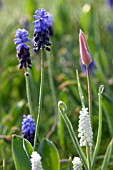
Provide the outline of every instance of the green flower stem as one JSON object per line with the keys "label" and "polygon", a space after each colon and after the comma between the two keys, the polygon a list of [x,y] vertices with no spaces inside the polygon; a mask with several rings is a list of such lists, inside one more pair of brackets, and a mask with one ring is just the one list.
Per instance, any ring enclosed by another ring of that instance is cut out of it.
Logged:
{"label": "green flower stem", "polygon": [[39,127],[40,118],[42,103],[42,96],[43,90],[44,76],[44,50],[42,47],[41,52],[41,80],[40,85],[39,100],[38,112],[37,121],[36,128],[34,142],[34,150],[36,150],[37,140],[38,140],[39,132],[38,133]]}
{"label": "green flower stem", "polygon": [[89,148],[88,144],[87,142],[86,149],[87,158],[88,166],[88,170],[91,170],[91,164],[90,151],[90,146]]}
{"label": "green flower stem", "polygon": [[101,140],[102,130],[102,95],[104,88],[104,87],[102,84],[99,89],[99,121],[98,132],[96,144],[93,156],[92,163],[92,169],[93,169],[97,154],[99,150]]}
{"label": "green flower stem", "polygon": [[[87,79],[88,89],[88,95],[89,109],[89,114],[91,123],[92,131],[93,129],[92,116],[92,95],[91,88],[90,77],[90,73],[89,66],[86,66]],[[90,159],[92,159],[92,147],[90,147]]]}
{"label": "green flower stem", "polygon": [[30,88],[29,81],[29,76],[26,76],[25,74],[26,84],[26,90],[28,103],[30,113],[33,117],[33,110],[31,98]]}
{"label": "green flower stem", "polygon": [[89,108],[89,112],[91,124],[92,127],[92,95],[91,90],[90,79],[90,75],[89,66],[86,66],[87,78],[88,90],[88,94]]}
{"label": "green flower stem", "polygon": [[72,140],[75,147],[79,155],[83,162],[85,169],[88,170],[87,160],[85,155],[80,146],[78,140],[75,135],[72,125],[66,114],[67,108],[64,102],[60,101],[58,103],[58,107],[61,114],[64,120],[67,127]]}

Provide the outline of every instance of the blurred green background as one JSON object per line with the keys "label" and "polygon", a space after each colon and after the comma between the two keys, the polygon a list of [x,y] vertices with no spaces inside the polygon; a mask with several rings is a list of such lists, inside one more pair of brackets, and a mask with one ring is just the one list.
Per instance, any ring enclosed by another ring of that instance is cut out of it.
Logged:
{"label": "blurred green background", "polygon": [[[51,63],[54,85],[57,101],[61,100],[65,102],[68,108],[68,115],[74,127],[76,135],[77,134],[79,110],[81,109],[81,105],[77,86],[76,75],[76,69],[80,70],[79,71],[81,84],[85,98],[86,107],[88,106],[87,91],[87,79],[80,66],[79,43],[78,37],[79,33],[79,28],[83,30],[87,37],[91,53],[95,61],[97,68],[95,72],[95,76],[91,76],[91,80],[93,99],[93,119],[94,145],[96,140],[98,124],[98,89],[102,83],[105,87],[103,98],[103,129],[101,146],[99,155],[97,162],[97,166],[96,168],[100,166],[107,146],[110,140],[113,136],[113,60],[113,9],[107,4],[106,0],[80,0],[48,0],[39,1],[37,0],[0,0],[0,166],[2,166],[2,162],[5,158],[6,170],[15,170],[11,150],[11,136],[15,133],[21,135],[21,123],[24,114],[29,114],[28,103],[27,103],[25,79],[23,70],[18,70],[18,61],[16,55],[16,47],[13,41],[17,28],[24,28],[28,29],[31,40],[33,37],[33,33],[34,25],[32,24],[34,11],[39,8],[44,8],[49,12],[53,14],[54,20],[54,36],[52,39],[52,49],[49,55]],[[46,137],[54,122],[55,113],[54,103],[52,98],[48,72],[48,67],[47,56],[45,59],[45,78],[43,100],[43,107],[40,126],[40,138]],[[59,118],[58,120],[58,124],[50,138],[56,145],[60,154],[60,159],[67,159],[71,156],[77,156],[77,155],[63,120]],[[32,51],[32,43],[30,44],[31,50],[32,70],[30,71],[30,85],[35,117],[37,115],[38,99],[40,80],[40,53],[37,55]],[[113,156],[111,158],[108,169],[113,169]],[[61,166],[61,170],[67,169],[67,164],[64,162]]]}

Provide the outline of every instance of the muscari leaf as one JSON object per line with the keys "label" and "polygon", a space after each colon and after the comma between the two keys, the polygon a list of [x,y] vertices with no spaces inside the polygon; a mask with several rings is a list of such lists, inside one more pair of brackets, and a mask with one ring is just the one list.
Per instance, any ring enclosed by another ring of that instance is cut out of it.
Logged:
{"label": "muscari leaf", "polygon": [[67,108],[64,102],[60,101],[59,100],[58,105],[59,111],[63,118],[67,127],[72,140],[77,152],[78,152],[79,155],[83,162],[85,169],[88,170],[87,160],[85,155],[80,146],[77,138],[74,132],[73,126],[72,125],[66,114],[67,110]]}
{"label": "muscari leaf", "polygon": [[93,168],[96,160],[97,155],[99,151],[101,141],[102,131],[102,94],[104,90],[104,86],[102,84],[99,88],[99,121],[98,130],[97,139],[94,151],[92,161],[92,166]]}
{"label": "muscari leaf", "polygon": [[27,140],[22,138],[22,137],[15,135],[13,135],[12,144],[12,149],[14,161],[16,169],[17,170],[31,170],[31,166],[30,159],[29,160],[31,153],[32,155],[33,149],[31,145]]}
{"label": "muscari leaf", "polygon": [[41,159],[43,167],[44,170],[49,170],[47,169],[52,170],[60,170],[60,160],[59,155],[57,149],[53,143],[49,140],[47,139],[43,139],[40,144],[39,149],[39,154],[40,154],[42,159]]}

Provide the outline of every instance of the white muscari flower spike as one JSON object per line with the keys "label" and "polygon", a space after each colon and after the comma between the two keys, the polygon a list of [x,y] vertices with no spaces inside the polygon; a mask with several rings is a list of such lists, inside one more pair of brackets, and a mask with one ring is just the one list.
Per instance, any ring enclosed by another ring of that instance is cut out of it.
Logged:
{"label": "white muscari flower spike", "polygon": [[41,157],[35,150],[34,152],[32,152],[31,158],[30,161],[31,159],[32,170],[43,170],[41,161]]}
{"label": "white muscari flower spike", "polygon": [[88,112],[88,108],[83,107],[81,111],[80,110],[79,123],[78,133],[79,131],[78,137],[80,137],[80,146],[86,146],[88,144],[91,148],[93,144],[92,140],[93,136],[93,134],[91,124],[90,117]]}
{"label": "white muscari flower spike", "polygon": [[73,161],[72,162],[73,166],[73,170],[82,170],[82,165],[81,161],[79,157],[74,157]]}

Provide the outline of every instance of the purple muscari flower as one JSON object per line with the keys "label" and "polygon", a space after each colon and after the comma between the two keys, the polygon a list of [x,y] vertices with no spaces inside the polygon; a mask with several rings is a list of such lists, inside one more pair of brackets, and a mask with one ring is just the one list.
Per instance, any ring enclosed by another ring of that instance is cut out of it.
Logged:
{"label": "purple muscari flower", "polygon": [[107,0],[107,3],[110,8],[113,8],[113,0]]}
{"label": "purple muscari flower", "polygon": [[[90,71],[93,76],[95,76],[95,71],[97,68],[94,60],[92,58],[92,62],[88,65],[90,66],[88,66]],[[80,59],[80,64],[82,69],[85,74],[86,74],[86,65],[83,64],[81,60]]]}
{"label": "purple muscari flower", "polygon": [[25,114],[23,117],[22,127],[22,131],[23,137],[29,141],[33,146],[34,142],[34,140],[36,125],[34,119],[33,120],[31,115],[26,116]]}
{"label": "purple muscari flower", "polygon": [[26,70],[27,66],[30,68],[31,68],[31,63],[30,56],[29,47],[26,43],[30,41],[31,40],[27,37],[28,35],[28,31],[27,31],[24,29],[18,29],[16,32],[15,38],[16,37],[14,40],[14,42],[17,46],[16,48],[17,52],[17,56],[19,61],[19,68],[22,69],[24,67]]}
{"label": "purple muscari flower", "polygon": [[37,15],[32,16],[36,19],[33,23],[35,24],[34,29],[35,27],[34,32],[34,49],[37,53],[40,49],[41,48],[46,48],[47,51],[50,51],[50,47],[49,46],[51,45],[50,38],[53,34],[53,18],[51,14],[47,12],[46,11],[46,10],[42,8],[40,9],[35,11],[35,14]]}

